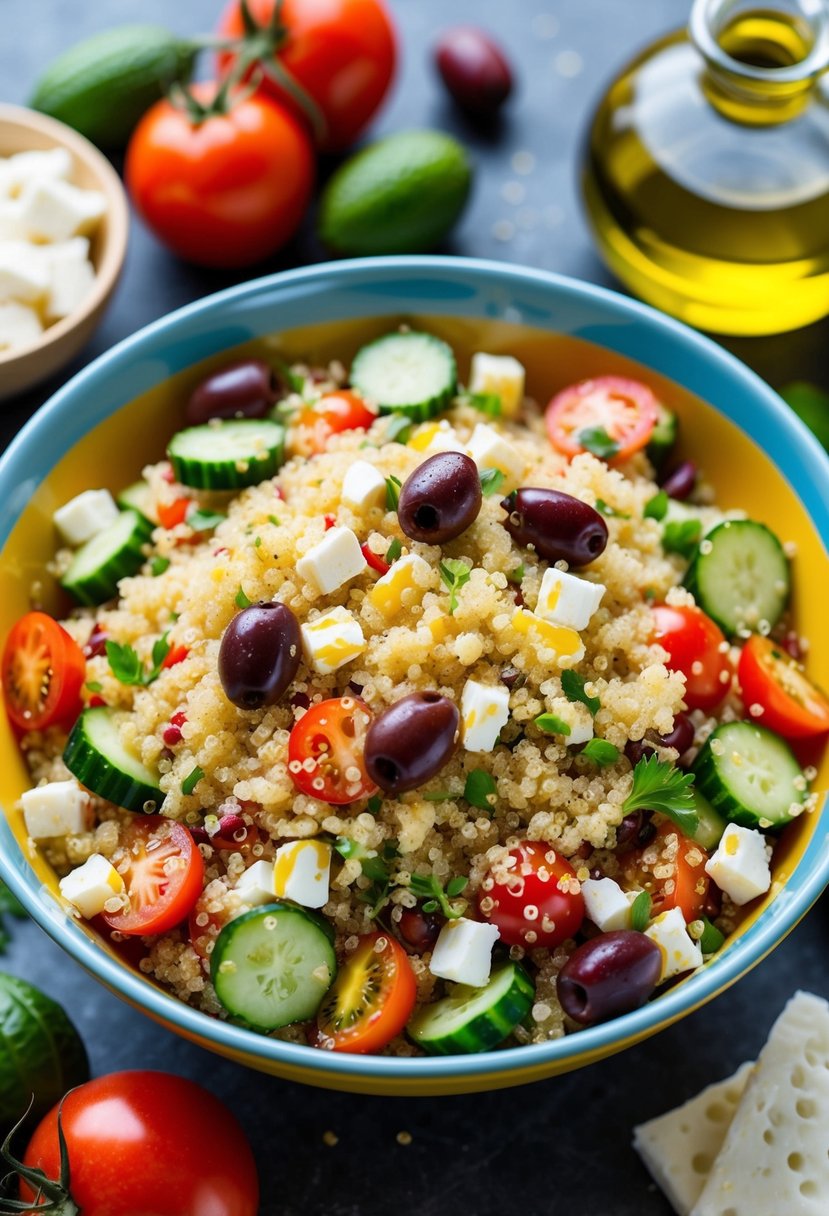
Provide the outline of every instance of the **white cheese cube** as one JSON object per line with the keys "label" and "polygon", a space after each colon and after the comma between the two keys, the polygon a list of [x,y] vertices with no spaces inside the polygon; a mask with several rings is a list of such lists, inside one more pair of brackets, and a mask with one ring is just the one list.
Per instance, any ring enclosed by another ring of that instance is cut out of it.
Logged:
{"label": "white cheese cube", "polygon": [[26,829],[29,836],[35,840],[82,833],[86,830],[89,796],[74,779],[46,784],[24,792],[21,798]]}
{"label": "white cheese cube", "polygon": [[347,609],[340,606],[332,609],[315,619],[300,625],[303,651],[306,662],[319,674],[329,674],[359,656],[366,648],[364,636],[359,623]]}
{"label": "white cheese cube", "polygon": [[119,514],[119,510],[109,491],[105,489],[84,491],[54,512],[53,521],[64,539],[70,546],[79,546],[114,522]]}
{"label": "white cheese cube", "polygon": [[15,300],[22,303],[35,303],[46,295],[49,287],[49,276],[48,269],[37,248],[21,241],[0,242],[0,301]]}
{"label": "white cheese cube", "polygon": [[490,976],[492,950],[499,936],[497,927],[488,923],[480,922],[461,917],[447,921],[441,930],[434,947],[429,966],[431,973],[441,978],[476,987],[482,987],[488,983]]}
{"label": "white cheese cube", "polygon": [[692,940],[687,931],[685,920],[681,911],[677,906],[657,916],[644,933],[659,947],[663,957],[663,968],[660,982],[664,982],[676,975],[693,970],[702,965],[703,957],[698,943]]}
{"label": "white cheese cube", "polygon": [[606,589],[602,583],[594,583],[551,566],[546,569],[543,576],[535,612],[543,618],[577,630],[585,629],[599,605]]}
{"label": "white cheese cube", "polygon": [[36,341],[43,331],[42,323],[36,311],[29,306],[13,301],[0,304],[0,350],[20,348]]}
{"label": "white cheese cube", "polygon": [[328,902],[331,858],[330,845],[311,839],[287,842],[276,850],[273,871],[273,892],[279,898],[286,898],[307,908],[321,908]]}
{"label": "white cheese cube", "polygon": [[461,698],[461,715],[463,744],[466,750],[472,752],[489,752],[493,750],[501,730],[507,723],[509,716],[509,692],[506,687],[483,684],[470,678],[464,685]]}
{"label": "white cheese cube", "polygon": [[26,183],[39,179],[68,179],[72,169],[72,159],[70,154],[65,148],[56,147],[48,150],[34,150],[18,153],[4,160],[0,160],[0,194],[11,196],[17,194]]}
{"label": "white cheese cube", "polygon": [[244,902],[252,906],[257,906],[274,902],[274,868],[273,863],[265,860],[259,860],[245,870],[237,882],[235,889],[237,893]]}
{"label": "white cheese cube", "polygon": [[569,746],[582,745],[594,737],[594,718],[587,707],[579,704],[571,704],[561,716],[570,726],[570,734],[564,737],[565,744]]}
{"label": "white cheese cube", "polygon": [[55,320],[71,315],[82,305],[89,295],[95,282],[95,271],[88,257],[88,241],[83,236],[47,248],[47,255],[49,286],[45,309],[48,319]]}
{"label": "white cheese cube", "polygon": [[83,190],[59,179],[40,178],[26,182],[20,195],[21,217],[28,236],[34,240],[64,241],[74,236],[91,232],[106,212],[106,201],[104,195],[95,190]]}
{"label": "white cheese cube", "polygon": [[727,894],[736,905],[742,905],[767,892],[771,885],[771,873],[769,863],[769,852],[763,835],[758,831],[730,823],[726,828],[715,852],[705,865],[705,870],[719,888]]}
{"label": "white cheese cube", "polygon": [[375,466],[366,461],[358,460],[350,465],[343,480],[341,494],[343,502],[360,510],[382,505],[385,501],[386,491],[386,481]]}
{"label": "white cheese cube", "polygon": [[296,568],[302,578],[312,583],[321,594],[330,594],[361,573],[367,564],[356,535],[350,529],[343,527],[333,527],[328,530],[322,540],[297,561]]}
{"label": "white cheese cube", "polygon": [[0,241],[24,240],[26,236],[26,230],[22,217],[22,211],[19,201],[0,197]]}
{"label": "white cheese cube", "polygon": [[[391,618],[401,611],[403,604],[403,596],[406,591],[417,590],[421,593],[417,601],[421,599],[426,588],[433,580],[433,572],[429,563],[416,554],[410,554],[400,558],[392,564],[391,569],[372,586],[367,597],[370,603],[387,618]],[[411,603],[415,602],[415,597],[411,597]]]}
{"label": "white cheese cube", "polygon": [[480,470],[499,469],[504,476],[504,490],[508,491],[516,486],[524,475],[526,463],[522,455],[494,429],[486,424],[477,424],[469,441],[468,452]]}
{"label": "white cheese cube", "polygon": [[522,364],[512,356],[498,356],[481,352],[477,352],[472,355],[470,374],[469,390],[473,393],[491,393],[500,397],[503,415],[513,416],[518,412],[523,400],[525,388],[525,370]]}
{"label": "white cheese cube", "polygon": [[603,932],[630,929],[632,900],[630,896],[636,897],[634,893],[624,892],[612,878],[604,877],[600,879],[587,879],[581,885],[581,890],[584,900],[586,916]]}
{"label": "white cheese cube", "polygon": [[64,898],[74,905],[84,918],[91,919],[104,911],[108,902],[124,895],[125,887],[121,876],[109,861],[100,854],[92,854],[85,863],[60,880],[59,887]]}

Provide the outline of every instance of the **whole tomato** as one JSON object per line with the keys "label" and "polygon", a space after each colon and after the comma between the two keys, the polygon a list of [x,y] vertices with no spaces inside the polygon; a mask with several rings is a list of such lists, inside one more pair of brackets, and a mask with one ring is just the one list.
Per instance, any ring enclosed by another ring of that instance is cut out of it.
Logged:
{"label": "whole tomato", "polygon": [[[259,30],[254,36],[264,52],[259,61],[264,74],[260,90],[297,110],[314,125],[320,149],[330,152],[348,148],[364,129],[382,102],[393,76],[396,55],[394,28],[382,0],[286,0],[275,18],[276,0],[248,0],[248,13]],[[219,34],[225,38],[240,38],[247,32],[241,0],[231,0],[220,19]],[[228,70],[236,56],[229,52],[219,56],[220,76]],[[297,97],[295,86],[305,93],[311,104],[304,106]]]}
{"label": "whole tomato", "polygon": [[144,115],[129,143],[125,165],[125,179],[136,207],[160,240],[183,258],[206,266],[239,267],[261,260],[279,249],[295,232],[309,203],[314,177],[313,149],[304,128],[292,114],[265,96],[231,92],[226,112],[198,116],[196,106],[210,107],[217,90],[216,84],[204,83],[193,87],[194,108],[162,99]]}
{"label": "whole tomato", "polygon": [[[160,1072],[132,1071],[111,1074],[91,1081],[71,1091],[39,1124],[23,1157],[24,1170],[40,1169],[49,1179],[62,1181],[75,1207],[83,1216],[134,1216],[138,1213],[174,1216],[258,1216],[259,1186],[253,1154],[236,1119],[214,1096],[189,1080]],[[58,1110],[69,1159],[68,1178],[62,1179],[58,1131]],[[33,1190],[23,1181],[21,1191],[23,1201],[34,1201]]]}

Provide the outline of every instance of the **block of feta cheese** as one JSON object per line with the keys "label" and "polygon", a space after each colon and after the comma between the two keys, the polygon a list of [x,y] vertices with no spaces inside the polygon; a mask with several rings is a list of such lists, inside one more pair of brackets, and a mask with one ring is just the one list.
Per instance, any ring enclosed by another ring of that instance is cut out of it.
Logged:
{"label": "block of feta cheese", "polygon": [[764,836],[758,831],[730,823],[725,829],[715,852],[705,865],[705,870],[719,888],[729,896],[734,903],[740,906],[767,892],[771,885],[771,874],[769,862],[769,851]]}
{"label": "block of feta cheese", "polygon": [[20,209],[21,219],[29,239],[59,242],[91,232],[106,212],[106,198],[99,191],[82,189],[58,178],[37,177],[27,181],[20,193]]}
{"label": "block of feta cheese", "polygon": [[829,1003],[815,995],[799,992],[790,1000],[778,1018],[750,1076],[743,1095],[700,1196],[691,1211],[691,1216],[825,1216],[829,1209]]}
{"label": "block of feta cheese", "polygon": [[661,983],[675,976],[693,970],[702,965],[703,957],[699,945],[688,934],[685,920],[679,907],[674,907],[658,916],[652,921],[645,933],[660,949],[663,959]]}
{"label": "block of feta cheese", "polygon": [[747,1061],[732,1077],[709,1086],[681,1106],[634,1128],[634,1147],[651,1175],[679,1216],[688,1216],[700,1195],[732,1121],[754,1065]]}
{"label": "block of feta cheese", "polygon": [[303,623],[300,628],[303,652],[306,662],[319,674],[329,674],[354,659],[366,649],[365,639],[360,625],[354,616],[344,607],[338,606],[309,622]]}
{"label": "block of feta cheese", "polygon": [[500,934],[496,926],[461,917],[447,921],[440,932],[432,953],[429,968],[433,975],[473,987],[483,987],[490,979],[492,950]]}
{"label": "block of feta cheese", "polygon": [[33,304],[46,297],[49,287],[49,278],[48,267],[39,249],[23,241],[2,241],[0,245],[0,301],[5,302],[11,300]]}
{"label": "block of feta cheese", "polygon": [[95,283],[95,271],[89,259],[89,241],[83,237],[76,237],[71,240],[44,247],[44,259],[47,266],[49,283],[45,306],[45,314],[48,320],[53,321],[70,315],[80,307],[89,295]]}
{"label": "block of feta cheese", "polygon": [[0,196],[0,241],[24,241],[26,236],[26,230],[22,218],[22,213],[19,201],[15,199],[8,199]]}
{"label": "block of feta cheese", "polygon": [[529,638],[541,649],[553,651],[556,659],[567,659],[570,666],[584,658],[585,649],[578,632],[566,626],[557,625],[542,618],[524,608],[519,608],[513,615],[511,625],[516,632]]}
{"label": "block of feta cheese", "polygon": [[368,593],[368,601],[388,619],[400,612],[403,606],[403,594],[410,590],[417,591],[420,595],[411,597],[413,601],[422,597],[423,592],[433,579],[432,567],[422,558],[414,553],[399,558],[392,566],[390,570],[373,585]]}
{"label": "block of feta cheese", "polygon": [[46,150],[34,150],[17,153],[5,159],[0,159],[0,195],[15,196],[26,183],[38,179],[68,179],[72,169],[72,158],[67,149],[59,147]]}
{"label": "block of feta cheese", "polygon": [[21,800],[27,834],[34,840],[53,838],[70,834],[75,835],[86,831],[89,796],[74,779],[37,786],[22,793]]}
{"label": "block of feta cheese", "polygon": [[460,714],[461,718],[463,746],[469,752],[489,752],[493,750],[501,730],[507,723],[509,716],[509,691],[505,686],[484,684],[470,678],[465,684],[462,692]]}
{"label": "block of feta cheese", "polygon": [[252,906],[258,906],[273,902],[275,897],[274,886],[274,868],[272,862],[265,860],[258,860],[245,870],[236,883],[235,890],[244,902]]}
{"label": "block of feta cheese", "polygon": [[296,569],[300,576],[312,584],[321,595],[330,594],[361,573],[367,565],[356,534],[348,528],[335,526],[329,529],[321,540],[296,562]]}
{"label": "block of feta cheese", "polygon": [[99,854],[92,854],[83,864],[61,879],[59,884],[61,895],[72,904],[84,918],[91,919],[104,911],[109,901],[124,896],[125,886],[121,876],[108,859]]}
{"label": "block of feta cheese", "polygon": [[636,896],[636,892],[625,892],[612,878],[605,877],[598,879],[587,879],[580,885],[587,917],[603,932],[629,929],[631,920],[631,907]]}
{"label": "block of feta cheese", "polygon": [[525,369],[517,359],[509,355],[494,355],[476,351],[471,358],[469,392],[494,394],[500,397],[502,412],[505,416],[515,416],[522,404],[525,388]]}
{"label": "block of feta cheese", "polygon": [[599,605],[606,589],[602,583],[594,583],[551,566],[546,569],[543,576],[535,611],[537,615],[552,622],[578,630],[586,628]]}
{"label": "block of feta cheese", "polygon": [[72,546],[79,546],[110,525],[117,519],[120,512],[110,492],[105,489],[84,491],[59,508],[53,515],[54,523],[66,543]]}
{"label": "block of feta cheese", "polygon": [[311,839],[288,842],[276,849],[273,871],[273,891],[277,898],[286,898],[307,908],[321,908],[327,903],[329,896],[330,866],[332,850],[328,844]]}
{"label": "block of feta cheese", "polygon": [[43,325],[37,312],[34,308],[16,301],[0,302],[0,350],[14,349],[28,345],[37,340],[43,331]]}
{"label": "block of feta cheese", "polygon": [[383,505],[386,495],[386,480],[375,466],[364,460],[358,460],[350,465],[343,480],[341,495],[343,502],[360,510]]}
{"label": "block of feta cheese", "polygon": [[570,725],[570,734],[563,739],[567,746],[574,746],[584,744],[594,737],[594,718],[586,706],[576,703],[570,703],[567,708],[559,715]]}
{"label": "block of feta cheese", "polygon": [[504,438],[493,428],[486,424],[480,423],[475,426],[468,444],[468,452],[480,470],[491,469],[499,469],[504,477],[503,487],[506,492],[518,485],[522,478],[526,469],[526,463],[523,456]]}

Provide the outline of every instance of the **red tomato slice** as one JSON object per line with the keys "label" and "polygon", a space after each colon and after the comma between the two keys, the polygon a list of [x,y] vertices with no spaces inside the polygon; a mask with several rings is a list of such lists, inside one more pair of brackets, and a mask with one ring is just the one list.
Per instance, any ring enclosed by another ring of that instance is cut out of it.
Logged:
{"label": "red tomato slice", "polygon": [[357,393],[351,390],[342,390],[324,396],[312,405],[302,410],[295,420],[296,430],[293,443],[294,448],[303,455],[311,455],[325,452],[330,435],[354,429],[368,429],[378,417]]}
{"label": "red tomato slice", "polygon": [[182,645],[171,647],[162,664],[163,669],[168,669],[180,663],[186,659],[189,653],[189,648]]}
{"label": "red tomato slice", "polygon": [[[613,462],[623,461],[642,449],[648,442],[658,419],[659,409],[657,399],[647,385],[622,377],[609,375],[587,380],[568,387],[557,394],[548,405],[545,417],[549,438],[556,449],[570,457],[589,450]],[[603,433],[616,447],[605,454],[596,447],[596,440]]]}
{"label": "red tomato slice", "polygon": [[[116,913],[106,913],[103,918],[110,927],[126,935],[152,935],[164,933],[176,926],[190,914],[203,888],[204,868],[201,854],[189,831],[176,821],[159,816],[136,815],[123,832],[121,846],[112,859],[124,879],[129,899],[129,910]],[[128,859],[129,867],[123,868],[123,859]]]}
{"label": "red tomato slice", "polygon": [[379,1051],[403,1030],[414,1008],[416,996],[416,981],[408,956],[399,943],[389,934],[378,932],[362,937],[356,949],[349,955],[324,1000],[317,1016],[316,1045],[329,1050],[364,1054]]}
{"label": "red tomato slice", "polygon": [[353,697],[332,698],[313,705],[293,727],[288,741],[288,768],[295,785],[305,794],[336,805],[344,805],[373,794],[377,788],[367,775],[364,758],[365,737],[372,718],[371,712],[363,702]]}
{"label": "red tomato slice", "polygon": [[184,521],[193,500],[187,497],[180,497],[169,503],[161,503],[156,505],[156,512],[160,525],[166,529],[171,529]]}
{"label": "red tomato slice", "polygon": [[525,841],[510,851],[509,858],[514,864],[499,865],[488,872],[482,883],[479,895],[479,909],[483,917],[498,927],[501,940],[509,945],[552,948],[573,937],[580,927],[585,914],[583,898],[575,871],[569,862],[544,842]]}
{"label": "red tomato slice", "polygon": [[[700,846],[686,836],[669,820],[662,818],[656,821],[657,835],[649,845],[625,855],[621,859],[623,873],[631,889],[645,889],[652,896],[652,915],[657,915],[676,907],[680,908],[687,924],[703,915],[711,882],[703,867],[709,856]],[[670,875],[662,876],[662,870],[671,869]],[[657,878],[654,873],[658,868],[661,876]]]}
{"label": "red tomato slice", "polygon": [[742,650],[738,666],[738,679],[742,692],[742,699],[747,710],[754,704],[762,705],[763,713],[757,720],[763,725],[787,738],[805,738],[829,731],[829,701],[823,692],[808,679],[801,667],[784,652],[779,645],[768,638],[753,634]]}
{"label": "red tomato slice", "polygon": [[7,713],[14,726],[23,731],[42,730],[53,724],[70,727],[82,709],[81,690],[85,677],[86,663],[82,650],[67,632],[54,619],[42,612],[35,611],[26,614],[15,623],[7,639],[2,658],[2,683]]}
{"label": "red tomato slice", "polygon": [[729,689],[733,675],[725,636],[715,622],[695,606],[671,606],[663,604],[652,606],[655,627],[652,639],[665,649],[669,656],[667,664],[670,670],[680,672],[686,676],[685,702],[689,709],[710,710],[721,702]]}

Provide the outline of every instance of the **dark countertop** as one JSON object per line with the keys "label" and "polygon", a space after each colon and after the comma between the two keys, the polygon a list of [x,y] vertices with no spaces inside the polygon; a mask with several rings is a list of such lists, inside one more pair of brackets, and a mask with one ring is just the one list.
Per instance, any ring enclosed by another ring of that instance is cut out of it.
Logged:
{"label": "dark countertop", "polygon": [[[464,1208],[478,1216],[543,1213],[547,1216],[667,1216],[669,1210],[629,1147],[633,1124],[670,1108],[755,1055],[787,997],[799,986],[829,996],[829,903],[825,898],[772,957],[715,1002],[643,1045],[589,1069],[519,1090],[443,1099],[383,1099],[326,1093],[255,1074],[189,1045],[119,1002],[85,974],[32,924],[15,924],[13,944],[1,965],[24,976],[65,1004],[83,1035],[96,1073],[146,1066],[174,1071],[203,1082],[235,1110],[251,1138],[262,1176],[262,1216],[385,1216],[394,1211],[439,1216]],[[479,166],[474,198],[447,251],[511,260],[611,284],[593,252],[576,196],[574,168],[578,141],[590,107],[613,71],[641,45],[687,19],[687,0],[519,0],[508,7],[498,0],[390,0],[402,35],[403,66],[392,98],[374,129],[376,134],[414,126],[441,125],[468,140]],[[0,64],[1,100],[24,102],[36,74],[67,44],[119,21],[159,21],[185,33],[209,28],[219,1],[115,0],[4,0]],[[521,77],[521,89],[496,135],[480,136],[454,116],[434,78],[426,50],[439,27],[471,20],[499,33]],[[154,318],[243,277],[188,268],[173,259],[135,222],[124,276],[114,306],[77,367]],[[827,322],[793,335],[725,343],[776,386],[796,378],[826,380]],[[74,367],[58,379],[1,407],[0,438],[4,443]],[[322,257],[308,231],[262,272]],[[514,153],[532,151],[537,167],[524,177],[511,167]],[[340,1139],[330,1148],[321,1139],[329,1129]],[[396,1142],[400,1131],[411,1133],[410,1145]]]}

